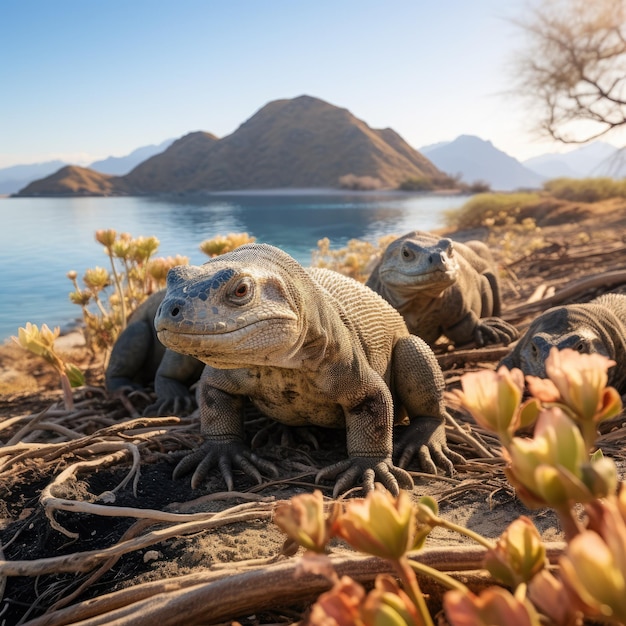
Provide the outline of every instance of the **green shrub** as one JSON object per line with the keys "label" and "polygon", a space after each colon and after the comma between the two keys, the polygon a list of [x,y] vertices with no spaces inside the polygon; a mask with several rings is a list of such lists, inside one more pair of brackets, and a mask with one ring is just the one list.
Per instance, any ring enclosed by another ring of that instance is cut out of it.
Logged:
{"label": "green shrub", "polygon": [[399,184],[399,189],[403,191],[429,191],[434,189],[434,184],[432,180],[428,178],[424,177],[412,177],[407,179],[406,179]]}
{"label": "green shrub", "polygon": [[544,189],[553,196],[557,198],[575,202],[596,202],[613,198],[626,198],[626,180],[616,180],[612,178],[604,177],[579,179],[561,178],[550,180],[544,183]]}
{"label": "green shrub", "polygon": [[490,226],[503,225],[508,222],[510,217],[514,217],[524,208],[540,202],[541,198],[539,193],[527,192],[519,192],[517,193],[482,193],[472,197],[458,209],[450,210],[445,213],[445,221],[447,226],[458,228],[472,228],[486,225]]}

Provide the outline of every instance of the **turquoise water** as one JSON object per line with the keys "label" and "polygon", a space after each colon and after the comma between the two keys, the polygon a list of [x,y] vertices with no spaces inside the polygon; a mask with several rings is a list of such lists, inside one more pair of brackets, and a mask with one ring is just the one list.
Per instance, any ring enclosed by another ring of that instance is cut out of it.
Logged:
{"label": "turquoise water", "polygon": [[128,197],[122,198],[0,198],[0,341],[17,333],[17,328],[28,322],[66,327],[79,316],[79,308],[68,301],[68,294],[73,288],[66,275],[69,270],[76,270],[80,276],[88,267],[108,267],[108,258],[93,237],[96,230],[110,228],[136,236],[156,236],[161,242],[157,256],[186,255],[194,265],[208,260],[198,247],[203,240],[232,232],[247,232],[259,241],[280,246],[304,265],[310,265],[311,253],[320,238],[329,237],[333,247],[343,247],[352,237],[375,242],[380,236],[391,233],[402,234],[414,229],[429,230],[443,225],[443,211],[462,205],[467,198],[459,196],[436,196],[398,193],[282,192],[267,194],[211,194],[200,199]]}

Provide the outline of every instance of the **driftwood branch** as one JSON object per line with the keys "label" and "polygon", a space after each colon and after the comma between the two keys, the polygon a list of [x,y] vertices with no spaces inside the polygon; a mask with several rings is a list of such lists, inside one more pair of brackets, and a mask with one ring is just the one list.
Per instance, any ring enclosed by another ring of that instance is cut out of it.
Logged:
{"label": "driftwood branch", "polygon": [[[332,585],[324,576],[300,573],[300,559],[291,559],[270,565],[244,571],[234,568],[217,572],[208,572],[148,583],[101,596],[43,616],[28,622],[27,626],[60,626],[81,621],[82,626],[118,624],[137,626],[152,626],[157,623],[161,626],[177,626],[184,614],[185,623],[214,623],[233,619],[242,615],[278,607],[285,607],[303,602],[312,602]],[[415,561],[452,574],[463,573],[484,585],[494,583],[491,579],[475,571],[480,569],[485,555],[485,548],[469,546],[447,546],[443,548],[428,548],[411,555]],[[392,573],[391,563],[376,557],[344,556],[330,557],[335,570],[339,576],[349,576],[363,584],[371,583],[380,573]],[[554,564],[563,551],[564,543],[546,543],[549,561]]]}

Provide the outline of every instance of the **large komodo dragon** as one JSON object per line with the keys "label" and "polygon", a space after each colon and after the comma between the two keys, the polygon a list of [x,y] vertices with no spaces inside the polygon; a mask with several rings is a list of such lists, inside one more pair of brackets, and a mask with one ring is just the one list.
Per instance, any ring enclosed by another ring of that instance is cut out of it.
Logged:
{"label": "large komodo dragon", "polygon": [[510,353],[499,363],[511,369],[518,368],[526,375],[531,375],[546,378],[545,361],[553,347],[560,349],[570,348],[583,353],[599,353],[615,361],[616,365],[609,370],[608,384],[615,387],[622,395],[626,394],[626,295],[608,293],[601,296],[587,303],[558,306],[549,309],[535,319]]}
{"label": "large komodo dragon", "polygon": [[110,393],[131,389],[139,389],[154,384],[157,401],[147,409],[147,413],[162,415],[170,413],[178,414],[193,409],[194,399],[188,388],[199,379],[204,365],[190,356],[178,354],[166,348],[157,338],[154,322],[155,315],[165,295],[165,289],[153,294],[138,307],[129,317],[127,325],[114,344],[105,374],[105,386]]}
{"label": "large komodo dragon", "polygon": [[[395,493],[414,484],[403,467],[416,455],[424,471],[437,472],[435,463],[449,471],[463,458],[446,447],[443,375],[431,349],[421,339],[410,335],[400,315],[375,293],[354,280],[327,269],[305,269],[285,252],[268,245],[249,244],[211,260],[200,267],[182,266],[169,270],[166,295],[154,321],[161,342],[175,351],[188,354],[207,363],[201,379],[198,397],[204,442],[199,449],[183,458],[174,471],[175,478],[194,470],[191,486],[198,486],[214,466],[219,468],[229,490],[233,488],[232,465],[261,483],[260,470],[276,475],[276,467],[251,452],[245,445],[242,411],[246,397],[263,413],[278,422],[291,426],[313,425],[345,429],[349,459],[320,470],[315,480],[337,478],[333,494],[338,495],[360,479],[366,491],[373,488],[375,479]],[[392,461],[393,425],[407,415],[411,420],[401,444],[398,468]]]}
{"label": "large komodo dragon", "polygon": [[440,238],[426,232],[414,231],[394,240],[386,249],[365,284],[384,297],[404,318],[410,332],[419,336],[432,346],[442,334],[456,344],[475,342],[480,346],[490,343],[508,343],[518,337],[517,329],[498,317],[501,310],[499,285],[492,257],[487,247],[482,242],[472,241],[465,244],[454,242],[448,238]]}

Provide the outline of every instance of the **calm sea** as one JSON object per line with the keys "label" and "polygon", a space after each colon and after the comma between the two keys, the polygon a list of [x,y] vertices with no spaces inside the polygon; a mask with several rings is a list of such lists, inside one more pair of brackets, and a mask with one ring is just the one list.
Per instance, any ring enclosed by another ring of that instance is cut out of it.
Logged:
{"label": "calm sea", "polygon": [[461,205],[468,199],[460,196],[440,196],[394,193],[287,192],[269,193],[257,194],[212,194],[201,199],[157,198],[0,198],[0,341],[18,333],[17,328],[28,322],[66,328],[79,316],[79,308],[69,302],[68,295],[73,288],[66,275],[69,270],[76,270],[80,276],[88,267],[108,267],[108,258],[93,237],[96,230],[110,228],[136,236],[155,236],[161,241],[157,256],[186,255],[194,265],[208,260],[198,247],[203,240],[232,232],[247,232],[258,240],[283,248],[304,265],[310,265],[311,253],[320,238],[329,237],[333,248],[343,247],[349,239],[358,238],[375,242],[380,236],[391,233],[401,234],[415,229],[428,230],[442,226],[444,211]]}

